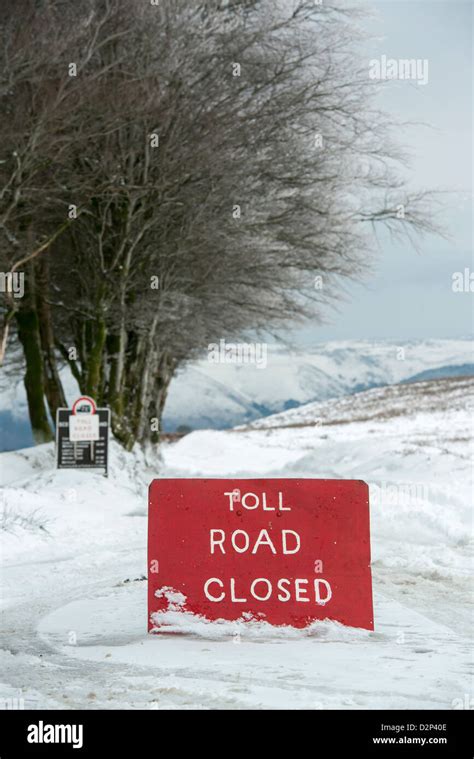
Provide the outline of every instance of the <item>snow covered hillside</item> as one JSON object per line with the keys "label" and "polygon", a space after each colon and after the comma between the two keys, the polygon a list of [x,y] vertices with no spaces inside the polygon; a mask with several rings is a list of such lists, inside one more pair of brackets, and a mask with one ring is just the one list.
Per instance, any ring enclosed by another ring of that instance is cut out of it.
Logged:
{"label": "snow covered hillside", "polygon": [[206,359],[189,364],[175,379],[172,385],[165,410],[164,429],[171,431],[183,425],[193,429],[209,428],[224,429],[315,400],[322,401],[373,387],[418,379],[434,379],[445,376],[474,374],[474,348],[472,340],[431,340],[404,342],[338,341],[323,343],[303,352],[292,352],[282,347],[269,346],[266,368],[260,368],[251,364],[211,364]]}
{"label": "snow covered hillside", "polygon": [[[110,479],[94,472],[55,470],[52,445],[0,455],[3,506],[2,555],[2,621],[0,699],[21,698],[29,708],[285,708],[463,708],[471,688],[472,618],[469,605],[472,531],[471,425],[474,396],[474,380],[455,378],[394,386],[294,409],[238,429],[198,431],[162,448],[162,460],[147,463],[140,453],[125,454],[113,444]],[[147,485],[154,476],[276,477],[281,476],[364,478],[370,485],[375,618],[375,632],[352,629],[322,621],[303,631],[251,623],[209,623],[178,612],[167,613],[167,634],[146,635],[146,529]]]}
{"label": "snow covered hillside", "polygon": [[[474,374],[474,342],[468,339],[447,339],[403,342],[341,341],[322,343],[304,352],[292,352],[283,347],[269,346],[266,369],[250,364],[214,364],[204,360],[189,363],[176,377],[171,386],[163,421],[163,431],[175,431],[181,426],[191,429],[223,429],[250,422],[261,417],[316,400],[322,401],[373,387],[418,379],[434,379],[445,376]],[[33,444],[28,418],[20,355],[10,354],[11,363],[0,375],[0,450],[12,450]],[[63,368],[61,376],[68,401],[71,405],[79,393],[76,382],[68,370]]]}

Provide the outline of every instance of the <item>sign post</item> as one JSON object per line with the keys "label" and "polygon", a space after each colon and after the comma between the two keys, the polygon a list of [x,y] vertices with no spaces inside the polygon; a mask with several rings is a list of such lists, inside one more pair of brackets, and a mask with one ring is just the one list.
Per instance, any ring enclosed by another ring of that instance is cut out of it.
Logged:
{"label": "sign post", "polygon": [[346,625],[374,630],[370,557],[369,493],[367,485],[361,481],[302,479],[160,479],[152,481],[149,494],[149,523],[148,546],[149,574],[149,631],[159,631],[161,614],[169,610],[188,611],[211,620],[254,619],[277,625],[306,626],[315,620],[330,619]]}
{"label": "sign post", "polygon": [[56,434],[57,468],[104,468],[106,477],[108,474],[108,441],[110,412],[108,408],[98,409],[93,399],[82,395],[73,405],[72,409],[58,409],[56,423]]}

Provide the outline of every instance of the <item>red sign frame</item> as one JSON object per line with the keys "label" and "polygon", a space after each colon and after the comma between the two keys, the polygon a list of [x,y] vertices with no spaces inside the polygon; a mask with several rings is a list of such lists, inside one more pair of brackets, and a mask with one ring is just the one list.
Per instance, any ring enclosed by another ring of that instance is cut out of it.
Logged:
{"label": "red sign frame", "polygon": [[75,401],[72,407],[72,413],[74,416],[77,412],[76,413],[76,408],[78,404],[84,401],[85,401],[91,405],[92,410],[91,414],[93,415],[97,413],[97,406],[95,402],[91,397],[87,396],[81,396]]}
{"label": "red sign frame", "polygon": [[257,619],[276,625],[306,626],[315,620],[330,619],[346,625],[374,630],[370,552],[369,492],[367,484],[360,480],[284,479],[157,479],[150,484],[148,550],[149,631],[159,630],[159,613],[170,609],[191,612],[211,620]]}

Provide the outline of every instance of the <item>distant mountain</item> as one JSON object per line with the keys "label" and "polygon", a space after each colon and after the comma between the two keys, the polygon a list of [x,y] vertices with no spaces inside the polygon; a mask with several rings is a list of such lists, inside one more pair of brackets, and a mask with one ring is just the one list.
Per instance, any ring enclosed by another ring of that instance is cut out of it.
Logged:
{"label": "distant mountain", "polygon": [[444,366],[425,370],[402,382],[413,382],[429,380],[442,379],[452,377],[465,377],[474,375],[474,363],[463,363],[465,364],[450,366]]}
{"label": "distant mountain", "polygon": [[263,369],[251,364],[214,364],[204,360],[189,363],[178,375],[171,386],[164,417],[164,431],[173,431],[179,428],[196,429],[210,428],[221,429],[245,423],[310,402],[335,398],[372,388],[404,382],[474,374],[474,341],[467,339],[451,340],[450,339],[416,341],[338,341],[319,344],[304,352],[290,352],[279,346],[269,346],[267,366]]}
{"label": "distant mountain", "polygon": [[[473,356],[474,342],[468,339],[442,339],[405,342],[387,341],[338,341],[318,344],[303,352],[292,352],[280,346],[269,346],[266,368],[259,368],[253,364],[213,364],[205,359],[189,363],[180,371],[172,384],[165,409],[163,431],[202,429],[223,429],[243,424],[315,401],[323,401],[348,395],[367,389],[404,382],[474,374]],[[0,373],[0,450],[11,450],[32,445],[33,441],[29,427],[23,379],[18,370]],[[72,403],[78,394],[77,385],[66,367],[61,373],[68,402]]]}

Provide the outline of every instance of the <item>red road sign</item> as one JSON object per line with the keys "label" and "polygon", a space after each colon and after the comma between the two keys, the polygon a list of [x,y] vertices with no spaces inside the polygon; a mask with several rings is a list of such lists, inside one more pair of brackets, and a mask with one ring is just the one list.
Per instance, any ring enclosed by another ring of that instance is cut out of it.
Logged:
{"label": "red road sign", "polygon": [[369,507],[368,485],[361,481],[302,479],[161,479],[152,481],[149,494],[148,577],[149,601],[149,629],[159,629],[159,612],[170,609],[194,612],[210,620],[252,618],[266,621],[272,624],[303,627],[318,619],[330,619],[355,627],[373,630],[373,614],[370,560]]}
{"label": "red road sign", "polygon": [[78,413],[91,414],[96,414],[97,408],[95,401],[91,397],[87,396],[80,396],[74,403],[72,407],[72,412],[74,415]]}

